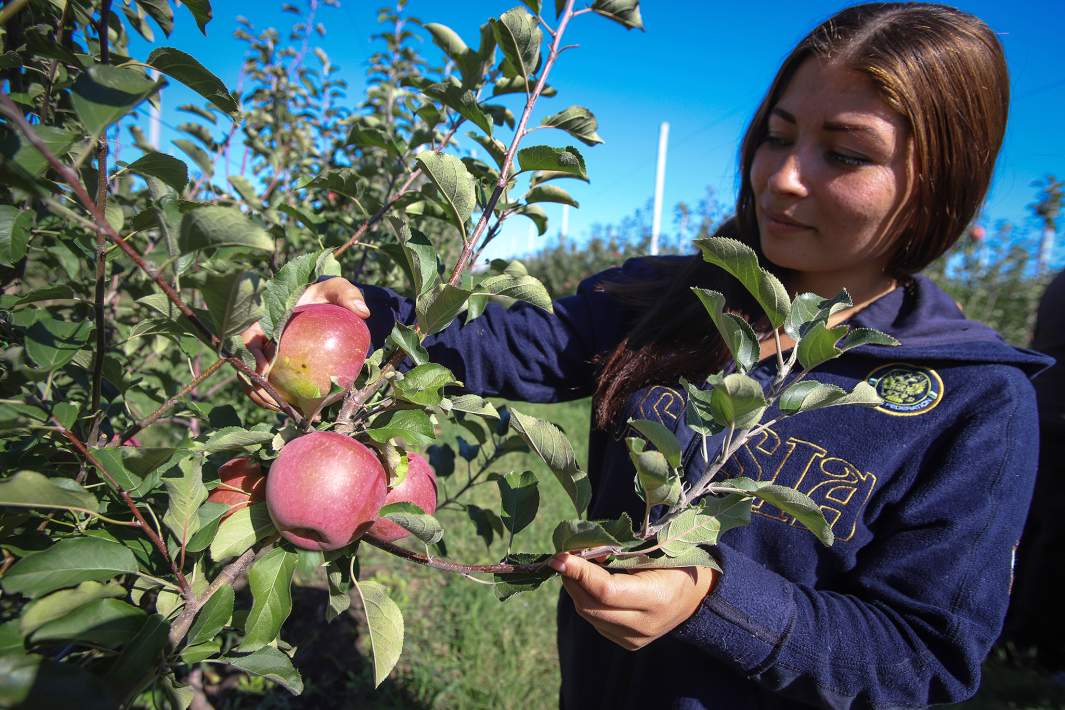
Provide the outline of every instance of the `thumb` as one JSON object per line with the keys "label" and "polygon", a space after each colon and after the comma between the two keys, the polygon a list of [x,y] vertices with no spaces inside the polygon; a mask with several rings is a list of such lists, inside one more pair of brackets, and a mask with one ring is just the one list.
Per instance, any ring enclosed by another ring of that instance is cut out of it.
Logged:
{"label": "thumb", "polygon": [[549,561],[549,565],[564,579],[572,580],[592,598],[602,603],[608,603],[614,589],[613,576],[609,571],[602,567],[581,557],[567,553],[560,553]]}

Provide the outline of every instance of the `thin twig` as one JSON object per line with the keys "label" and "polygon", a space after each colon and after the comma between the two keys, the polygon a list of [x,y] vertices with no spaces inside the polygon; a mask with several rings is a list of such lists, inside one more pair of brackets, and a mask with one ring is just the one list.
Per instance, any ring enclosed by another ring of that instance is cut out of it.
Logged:
{"label": "thin twig", "polygon": [[500,168],[500,176],[496,186],[483,211],[452,272],[449,282],[452,286],[456,285],[469,264],[479,239],[494,211],[495,206],[508,183],[510,171],[519,145],[525,134],[525,129],[537,101],[542,93],[551,70],[559,54],[559,48],[568,23],[575,14],[573,10],[574,0],[568,0],[560,20],[559,25],[553,36],[552,46],[534,88],[528,94],[526,104],[513,138]]}
{"label": "thin twig", "polygon": [[[476,573],[505,574],[534,574],[549,569],[546,560],[538,563],[524,564],[499,563],[490,565],[461,563],[439,558],[430,557],[366,535],[361,540],[372,546],[393,555],[421,565],[444,571],[454,572],[465,575]],[[616,548],[592,548],[570,553],[587,559],[617,552]]]}
{"label": "thin twig", "polygon": [[27,4],[29,0],[13,0],[8,6],[0,10],[0,28],[4,25],[18,12]]}
{"label": "thin twig", "polygon": [[118,444],[124,444],[144,429],[152,425],[184,398],[188,395],[200,384],[216,372],[227,361],[223,359],[218,359],[174,395],[168,399],[157,409],[125,430],[119,437]]}
{"label": "thin twig", "polygon": [[56,431],[66,438],[98,472],[118,493],[132,513],[139,527],[157,549],[168,564],[178,580],[179,586],[184,592],[191,588],[182,572],[171,558],[165,544],[159,535],[148,523],[128,492],[120,486],[107,470],[88,449],[84,442],[69,430],[56,418],[52,415],[51,420],[56,427]]}

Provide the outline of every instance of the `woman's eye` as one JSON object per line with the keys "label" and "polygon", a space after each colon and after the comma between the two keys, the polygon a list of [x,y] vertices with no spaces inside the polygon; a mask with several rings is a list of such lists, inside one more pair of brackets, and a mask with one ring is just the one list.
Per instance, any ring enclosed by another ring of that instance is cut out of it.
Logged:
{"label": "woman's eye", "polygon": [[764,143],[771,146],[781,146],[786,144],[787,142],[785,138],[781,136],[772,134],[767,134],[764,139]]}
{"label": "woman's eye", "polygon": [[830,159],[840,164],[850,167],[856,167],[866,165],[869,161],[864,158],[845,154],[833,151],[830,151],[828,155]]}

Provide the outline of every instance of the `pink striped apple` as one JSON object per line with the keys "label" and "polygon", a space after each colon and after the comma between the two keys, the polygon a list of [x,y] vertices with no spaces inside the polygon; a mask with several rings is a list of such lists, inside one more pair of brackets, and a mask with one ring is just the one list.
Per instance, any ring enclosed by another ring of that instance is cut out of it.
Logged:
{"label": "pink striped apple", "polygon": [[341,387],[348,388],[356,379],[365,361],[370,344],[370,333],[363,319],[345,308],[331,304],[312,304],[296,307],[279,340],[276,357],[270,371],[269,380],[283,398],[307,416],[312,415],[331,390],[331,377],[335,377]]}
{"label": "pink striped apple", "polygon": [[[416,453],[408,453],[408,473],[401,483],[388,491],[383,505],[402,502],[410,502],[429,514],[435,513],[437,502],[436,474],[426,459]],[[379,517],[367,534],[374,538],[388,542],[393,542],[408,535],[408,531],[392,521]]]}
{"label": "pink striped apple", "polygon": [[387,478],[384,468],[372,450],[347,436],[332,432],[313,432],[289,441],[271,466],[266,487],[266,501],[269,514],[282,536],[298,547],[314,550],[334,550],[345,546],[361,537],[373,524],[378,511],[384,503],[387,491]]}

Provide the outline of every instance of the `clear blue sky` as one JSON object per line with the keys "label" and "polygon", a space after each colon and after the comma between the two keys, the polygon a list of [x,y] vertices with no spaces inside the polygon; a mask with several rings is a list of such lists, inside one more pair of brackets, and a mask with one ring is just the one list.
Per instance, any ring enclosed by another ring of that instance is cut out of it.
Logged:
{"label": "clear blue sky", "polygon": [[[581,47],[561,56],[550,78],[560,95],[543,101],[533,120],[577,102],[595,112],[605,143],[593,148],[582,147],[592,184],[565,181],[581,207],[569,214],[569,235],[583,238],[593,223],[614,223],[648,201],[653,193],[658,127],[663,120],[671,124],[665,188],[663,231],[671,231],[670,208],[680,200],[696,202],[711,185],[725,203],[733,201],[736,185],[736,150],[745,125],[783,57],[811,27],[848,3],[807,0],[800,2],[730,2],[646,0],[641,3],[646,32],[631,31],[593,14],[575,19],[566,36]],[[1026,207],[1036,196],[1029,183],[1048,174],[1065,175],[1065,40],[1065,7],[1060,0],[1026,0],[1022,2],[967,0],[955,5],[984,19],[1000,35],[1011,70],[1013,99],[1007,136],[985,215],[1024,223],[1030,215]],[[204,38],[183,9],[170,40],[157,37],[156,45],[169,44],[194,54],[231,87],[235,86],[245,45],[232,37],[236,15],[246,15],[257,27],[289,28],[294,15],[281,12],[280,0],[213,0],[215,17]],[[329,34],[317,40],[349,83],[349,101],[354,105],[362,96],[367,58],[376,47],[368,37],[378,30],[374,0],[342,0],[340,9],[321,7],[317,19],[325,24]],[[479,25],[518,2],[411,0],[406,13],[427,21],[445,22],[476,47]],[[502,235],[494,255],[503,256],[526,251],[527,220],[517,218]],[[183,88],[173,88],[164,97],[164,121],[173,125],[189,118],[173,109],[192,98]],[[529,137],[561,144],[573,141],[560,132],[544,131]],[[551,235],[560,228],[560,206],[550,204]],[[441,56],[435,46],[426,40],[421,54],[433,58]],[[174,134],[164,128],[162,149],[178,152],[169,142]],[[1056,261],[1061,262],[1065,246],[1059,238]],[[512,109],[520,112],[520,97],[514,95]]]}

